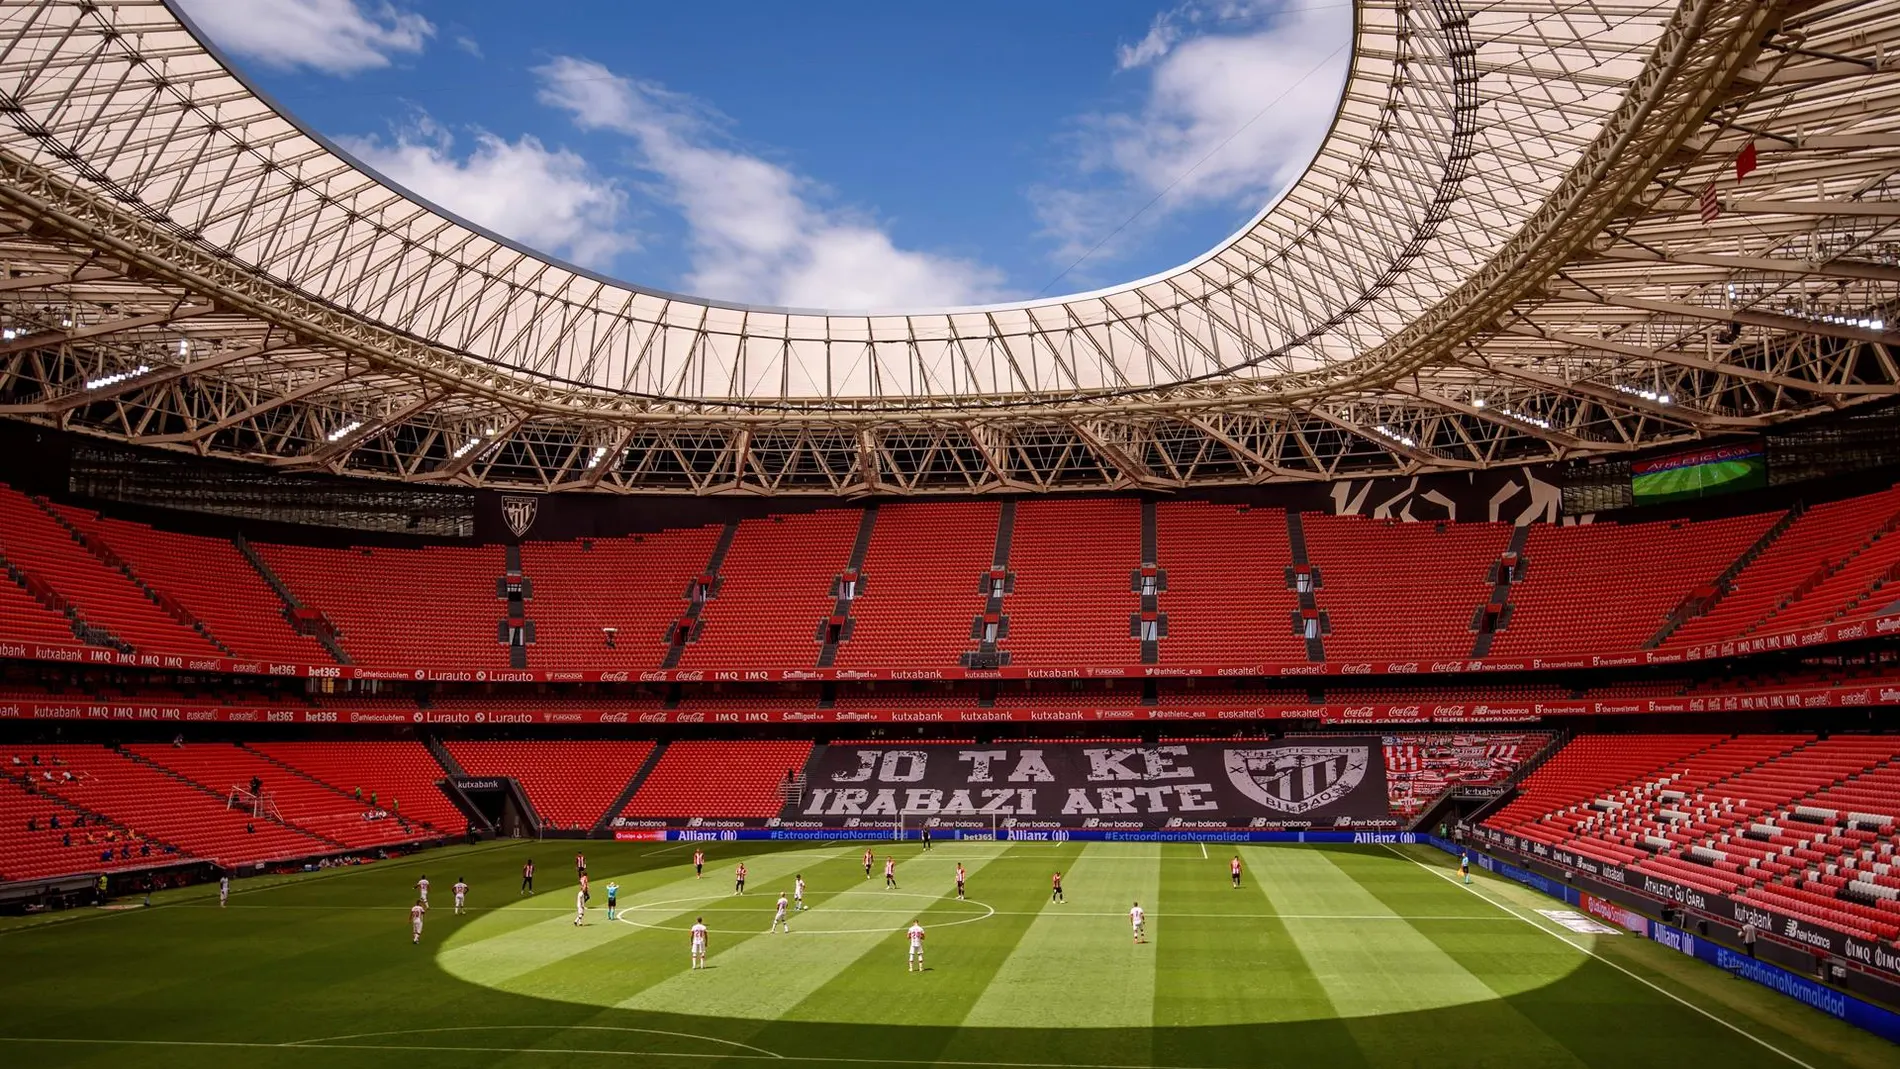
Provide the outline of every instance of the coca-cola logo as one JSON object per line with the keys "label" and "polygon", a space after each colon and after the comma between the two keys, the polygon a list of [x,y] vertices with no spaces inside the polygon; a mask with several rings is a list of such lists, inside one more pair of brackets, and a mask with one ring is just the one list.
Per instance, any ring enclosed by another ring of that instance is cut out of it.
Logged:
{"label": "coca-cola logo", "polygon": [[664,712],[647,712],[640,714],[638,720],[642,723],[666,723],[668,720],[668,714]]}
{"label": "coca-cola logo", "polygon": [[1359,663],[1349,663],[1340,665],[1340,675],[1367,675],[1372,674],[1373,666],[1369,661]]}
{"label": "coca-cola logo", "polygon": [[699,682],[704,680],[704,674],[702,671],[682,671],[674,674],[674,679],[678,681],[687,682]]}

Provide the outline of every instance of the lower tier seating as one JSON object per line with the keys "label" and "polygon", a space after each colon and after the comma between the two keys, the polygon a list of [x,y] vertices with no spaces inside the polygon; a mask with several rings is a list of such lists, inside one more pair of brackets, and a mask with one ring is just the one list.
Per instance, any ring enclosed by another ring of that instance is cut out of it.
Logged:
{"label": "lower tier seating", "polygon": [[760,818],[778,815],[784,804],[782,786],[793,774],[801,774],[813,748],[810,740],[719,741],[715,740],[686,740],[669,744],[621,815],[632,817],[705,817]]}
{"label": "lower tier seating", "polygon": [[1900,739],[1884,736],[1773,735],[1586,736],[1573,741],[1524,781],[1520,795],[1485,822],[1492,828],[1704,891],[1757,902],[1864,939],[1890,941],[1900,937],[1900,876],[1893,859],[1900,841]]}
{"label": "lower tier seating", "polygon": [[463,834],[467,827],[466,817],[444,796],[437,784],[446,776],[444,771],[423,743],[412,741],[378,742],[306,742],[255,744],[252,750],[351,795],[353,800],[358,793],[377,808],[393,811],[404,818],[444,834]]}
{"label": "lower tier seating", "polygon": [[472,776],[510,776],[520,783],[543,824],[569,830],[585,830],[594,826],[650,756],[654,744],[648,741],[623,740],[551,741],[458,741],[445,744],[451,755]]}
{"label": "lower tier seating", "polygon": [[272,820],[256,818],[238,809],[228,808],[225,799],[172,773],[100,745],[59,745],[12,748],[1,752],[11,769],[11,759],[17,755],[30,765],[33,755],[40,758],[35,789],[51,799],[101,816],[139,838],[171,844],[190,856],[230,865],[319,854],[337,849],[333,843]]}
{"label": "lower tier seating", "polygon": [[[252,779],[259,779],[267,813],[272,813],[297,828],[350,847],[375,846],[426,837],[424,832],[407,821],[384,813],[338,789],[289,770],[258,753],[238,745],[215,743],[178,746],[140,745],[126,747],[127,752],[229,798],[235,791],[249,792]],[[240,805],[249,804],[240,796]]]}

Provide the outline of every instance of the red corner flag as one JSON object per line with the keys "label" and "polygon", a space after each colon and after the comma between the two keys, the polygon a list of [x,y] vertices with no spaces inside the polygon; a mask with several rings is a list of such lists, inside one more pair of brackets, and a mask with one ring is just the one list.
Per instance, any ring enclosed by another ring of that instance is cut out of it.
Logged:
{"label": "red corner flag", "polygon": [[1740,152],[1735,160],[1735,166],[1736,178],[1738,182],[1758,167],[1758,158],[1755,141],[1750,141]]}

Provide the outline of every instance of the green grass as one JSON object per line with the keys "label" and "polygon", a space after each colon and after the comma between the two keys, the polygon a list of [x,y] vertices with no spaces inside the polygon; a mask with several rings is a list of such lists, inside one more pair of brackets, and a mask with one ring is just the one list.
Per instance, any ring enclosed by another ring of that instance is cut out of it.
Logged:
{"label": "green grass", "polygon": [[[706,880],[693,881],[684,846],[587,844],[597,891],[586,928],[571,925],[574,888],[562,845],[507,844],[448,850],[344,872],[240,883],[226,910],[202,887],[159,897],[151,909],[79,912],[0,925],[0,1057],[17,1066],[282,1066],[306,1069],[594,1066],[631,1055],[657,1067],[757,1064],[1182,1067],[1420,1065],[1441,1069],[1549,1066],[1781,1067],[1894,1066],[1893,1046],[1635,936],[1589,937],[1565,932],[1534,912],[1553,902],[1487,876],[1461,887],[1440,854],[1425,849],[1244,847],[1245,887],[1228,887],[1225,851],[1184,844],[940,844],[929,854],[901,848],[898,893],[863,878],[857,844],[799,849],[715,844]],[[790,934],[766,934],[773,899],[802,871],[811,890]],[[408,888],[425,871],[436,889],[421,947],[408,941]],[[917,918],[929,929],[929,972],[907,974],[901,929]],[[689,972],[685,929],[699,915],[713,928],[711,969]],[[1125,913],[1136,897],[1149,910],[1149,943],[1132,945]],[[461,875],[473,885],[470,915],[451,917],[446,889]],[[541,894],[517,896],[519,863],[538,853]],[[627,921],[608,923],[599,889],[617,877]],[[951,868],[959,858],[970,871],[971,903],[952,900]],[[730,865],[743,856],[751,867],[750,894],[730,896]],[[1068,903],[1048,902],[1048,875],[1065,871]]]}

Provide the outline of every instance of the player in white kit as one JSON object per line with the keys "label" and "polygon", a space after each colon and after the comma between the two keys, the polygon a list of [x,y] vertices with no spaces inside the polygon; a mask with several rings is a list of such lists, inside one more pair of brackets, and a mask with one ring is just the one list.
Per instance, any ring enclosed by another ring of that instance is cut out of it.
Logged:
{"label": "player in white kit", "polygon": [[428,909],[428,895],[430,883],[426,876],[422,876],[416,883],[415,888],[417,890],[419,899],[425,911]]}
{"label": "player in white kit", "polygon": [[707,949],[707,940],[708,932],[702,918],[696,918],[695,923],[691,929],[691,953],[692,969],[704,969]]}
{"label": "player in white kit", "polygon": [[230,877],[227,875],[222,875],[219,884],[219,899],[220,907],[223,908],[227,905],[230,891]]}
{"label": "player in white kit", "polygon": [[906,932],[908,943],[908,971],[924,971],[924,947],[925,931],[919,922],[914,921]]}
{"label": "player in white kit", "polygon": [[1132,928],[1133,942],[1138,943],[1145,942],[1145,912],[1137,901],[1133,903],[1129,914]]}
{"label": "player in white kit", "polygon": [[423,928],[423,918],[426,911],[426,904],[419,899],[410,909],[412,927],[412,944],[419,944]]}
{"label": "player in white kit", "polygon": [[776,932],[782,927],[784,932],[789,933],[788,909],[789,905],[786,895],[782,892],[777,901],[775,918],[767,932]]}
{"label": "player in white kit", "polygon": [[801,874],[795,877],[794,894],[795,909],[801,912],[807,908],[804,901],[806,883]]}
{"label": "player in white kit", "polygon": [[585,920],[587,900],[586,891],[577,891],[576,900],[576,906],[577,910],[574,922],[574,926],[582,926]]}
{"label": "player in white kit", "polygon": [[459,916],[465,912],[464,908],[465,898],[468,888],[464,878],[458,877],[458,881],[452,887],[454,899],[454,913]]}

